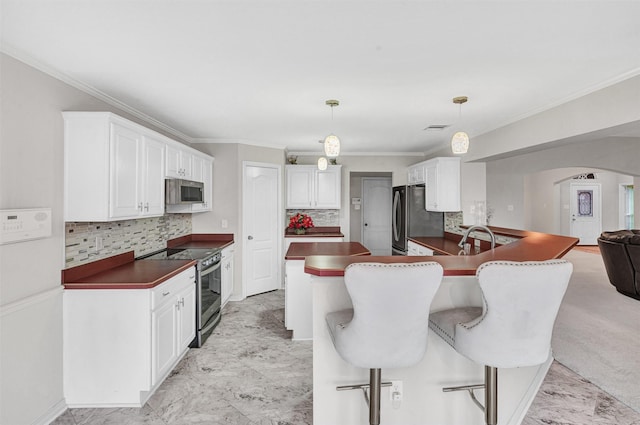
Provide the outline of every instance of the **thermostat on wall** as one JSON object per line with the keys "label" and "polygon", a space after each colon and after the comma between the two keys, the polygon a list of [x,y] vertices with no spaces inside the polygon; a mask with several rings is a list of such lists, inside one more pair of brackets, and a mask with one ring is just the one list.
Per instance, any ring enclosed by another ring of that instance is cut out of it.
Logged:
{"label": "thermostat on wall", "polygon": [[0,244],[7,244],[36,239],[45,238],[51,236],[51,208],[36,208],[34,209],[24,209],[0,210],[0,219],[1,223],[0,232]]}

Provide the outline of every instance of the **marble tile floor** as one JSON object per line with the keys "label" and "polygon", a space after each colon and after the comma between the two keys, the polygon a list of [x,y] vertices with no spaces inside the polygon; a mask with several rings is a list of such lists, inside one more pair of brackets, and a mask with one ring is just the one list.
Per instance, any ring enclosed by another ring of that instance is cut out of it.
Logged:
{"label": "marble tile floor", "polygon": [[[202,348],[190,350],[184,358],[143,408],[70,409],[54,421],[54,425],[188,425],[194,424],[223,425],[312,425],[312,357],[311,342],[291,341],[289,332],[284,329],[284,291],[276,291],[251,297],[242,302],[230,303],[224,309],[221,323]],[[629,408],[595,386],[555,361],[522,425],[640,425],[640,414]]]}

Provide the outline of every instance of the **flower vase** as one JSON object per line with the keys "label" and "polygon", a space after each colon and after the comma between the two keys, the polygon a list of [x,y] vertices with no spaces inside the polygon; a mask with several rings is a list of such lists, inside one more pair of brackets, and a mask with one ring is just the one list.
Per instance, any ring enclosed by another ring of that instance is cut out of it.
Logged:
{"label": "flower vase", "polygon": [[304,235],[306,232],[306,228],[296,228],[295,230],[295,234],[298,235]]}

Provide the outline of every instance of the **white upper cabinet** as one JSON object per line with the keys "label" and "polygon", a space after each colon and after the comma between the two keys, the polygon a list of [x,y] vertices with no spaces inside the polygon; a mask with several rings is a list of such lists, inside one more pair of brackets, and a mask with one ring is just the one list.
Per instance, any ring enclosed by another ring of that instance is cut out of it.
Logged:
{"label": "white upper cabinet", "polygon": [[164,157],[164,144],[149,137],[143,136],[119,124],[112,124],[110,149],[113,166],[113,172],[110,179],[110,218],[145,216],[155,216],[162,215],[164,211],[164,170],[162,166]]}
{"label": "white upper cabinet", "polygon": [[[166,165],[175,161],[166,159],[169,152],[173,155],[175,147],[180,153],[176,164],[184,179],[192,176],[194,157],[198,156],[210,162],[208,174],[204,171],[206,167],[200,166],[200,174],[211,176],[210,170],[213,159],[147,128],[108,112],[63,112],[64,122],[64,189],[65,221],[110,221],[163,215],[165,211],[165,189]],[[205,188],[210,203],[211,186]]]}
{"label": "white upper cabinet", "polygon": [[286,165],[287,196],[286,209],[340,209],[341,199],[341,165],[328,166],[327,170],[318,170],[316,165]]}
{"label": "white upper cabinet", "polygon": [[212,210],[213,202],[212,198],[213,172],[213,161],[211,157],[202,155],[202,156],[194,154],[195,155],[191,155],[191,175],[189,179],[195,181],[204,183],[203,196],[204,202],[202,203],[179,205],[167,205],[165,210],[169,213],[192,213],[210,211]]}
{"label": "white upper cabinet", "polygon": [[424,163],[420,163],[409,167],[408,172],[407,180],[409,185],[425,184],[425,168]]}
{"label": "white upper cabinet", "polygon": [[188,180],[201,181],[194,178],[193,170],[194,164],[194,155],[190,152],[188,152],[181,144],[177,143],[170,143],[166,145],[166,178],[179,178]]}
{"label": "white upper cabinet", "polygon": [[110,113],[92,112],[63,112],[65,123],[65,221],[105,221],[163,215],[164,211],[164,144],[154,138],[153,134],[142,132],[144,128]]}
{"label": "white upper cabinet", "polygon": [[460,197],[460,158],[456,157],[440,157],[424,162],[426,180],[425,184],[426,190],[425,210],[440,212],[451,212],[460,211],[461,206]]}

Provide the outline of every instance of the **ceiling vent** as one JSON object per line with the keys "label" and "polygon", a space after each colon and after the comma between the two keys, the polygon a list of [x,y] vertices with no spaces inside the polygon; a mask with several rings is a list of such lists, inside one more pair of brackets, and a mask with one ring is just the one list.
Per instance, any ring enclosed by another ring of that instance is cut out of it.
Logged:
{"label": "ceiling vent", "polygon": [[430,131],[441,131],[449,127],[450,127],[450,125],[440,124],[436,124],[434,125],[430,125],[423,129],[423,130]]}

